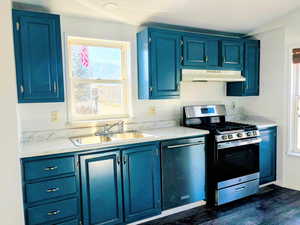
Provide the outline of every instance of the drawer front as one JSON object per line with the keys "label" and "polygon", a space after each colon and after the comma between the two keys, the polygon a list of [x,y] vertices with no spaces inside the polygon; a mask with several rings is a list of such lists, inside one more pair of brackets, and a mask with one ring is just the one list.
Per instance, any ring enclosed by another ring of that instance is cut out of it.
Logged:
{"label": "drawer front", "polygon": [[257,179],[252,181],[251,181],[229,187],[223,189],[217,190],[217,204],[220,205],[230,202],[234,200],[240,199],[251,195],[257,193],[257,192],[259,188],[259,179]]}
{"label": "drawer front", "polygon": [[44,178],[70,173],[74,173],[75,169],[74,162],[74,157],[65,157],[61,158],[47,159],[34,161],[26,162],[24,164],[24,172],[25,180],[30,180]]}
{"label": "drawer front", "polygon": [[57,224],[58,225],[78,225],[79,223],[80,222],[76,219],[74,220],[73,220],[61,223]]}
{"label": "drawer front", "polygon": [[26,184],[26,197],[27,203],[31,203],[33,202],[45,200],[70,194],[76,193],[76,181],[75,177],[69,177],[67,178],[63,178],[31,184]]}
{"label": "drawer front", "polygon": [[78,215],[78,208],[77,199],[75,198],[58,202],[54,203],[47,204],[30,208],[27,209],[28,217],[28,221],[29,225],[33,225],[45,223],[64,218]]}

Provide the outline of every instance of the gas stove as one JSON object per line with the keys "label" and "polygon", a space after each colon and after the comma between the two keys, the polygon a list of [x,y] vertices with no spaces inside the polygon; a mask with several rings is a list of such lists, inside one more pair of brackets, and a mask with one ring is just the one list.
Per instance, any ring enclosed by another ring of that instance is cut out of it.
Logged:
{"label": "gas stove", "polygon": [[207,154],[208,194],[208,204],[215,205],[220,205],[254,194],[258,191],[259,183],[259,144],[261,140],[259,131],[255,125],[245,124],[226,121],[226,110],[224,105],[200,105],[196,106],[185,106],[183,112],[183,125],[192,128],[209,130],[210,133],[207,138]]}

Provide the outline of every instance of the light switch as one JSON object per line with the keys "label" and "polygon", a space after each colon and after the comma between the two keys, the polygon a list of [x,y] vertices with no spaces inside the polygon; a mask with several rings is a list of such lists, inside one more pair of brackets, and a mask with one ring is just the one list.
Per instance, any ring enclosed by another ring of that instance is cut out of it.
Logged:
{"label": "light switch", "polygon": [[148,109],[148,114],[152,116],[155,116],[156,114],[156,110],[155,106],[150,106]]}
{"label": "light switch", "polygon": [[59,120],[59,112],[57,111],[52,111],[50,117],[51,122],[58,122]]}

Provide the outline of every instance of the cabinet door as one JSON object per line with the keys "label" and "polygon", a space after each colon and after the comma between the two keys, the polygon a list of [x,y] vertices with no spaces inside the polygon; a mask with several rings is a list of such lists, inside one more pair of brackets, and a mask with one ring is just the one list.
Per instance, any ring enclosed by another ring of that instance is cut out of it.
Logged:
{"label": "cabinet door", "polygon": [[148,145],[146,146],[137,147],[126,150],[123,153],[123,172],[124,194],[125,218],[126,222],[130,222],[134,221],[159,214],[161,211],[160,170],[160,166],[159,151],[158,146],[154,145]]}
{"label": "cabinet door", "polygon": [[193,37],[183,37],[183,65],[190,66],[206,66],[207,64],[208,57],[207,56],[207,39],[198,37],[199,38]]}
{"label": "cabinet door", "polygon": [[258,96],[259,94],[259,60],[260,52],[259,41],[254,40],[250,40],[245,42],[245,56],[244,75],[246,79],[244,83],[244,96]]}
{"label": "cabinet door", "polygon": [[34,102],[55,102],[64,101],[63,78],[61,48],[61,37],[59,16],[46,14],[20,11],[14,9],[13,14],[15,24],[14,25],[15,52],[17,71],[18,91],[19,103]]}
{"label": "cabinet door", "polygon": [[262,141],[260,144],[260,184],[269,183],[267,182],[275,181],[276,179],[276,142],[277,144],[276,137],[276,127],[275,127],[267,129],[261,130],[260,131]]}
{"label": "cabinet door", "polygon": [[203,37],[197,36],[198,37],[193,37],[185,36],[187,37],[183,37],[183,66],[194,66],[198,68],[207,68],[207,66],[218,66],[218,40],[217,40],[210,38]]}
{"label": "cabinet door", "polygon": [[122,208],[122,191],[120,163],[120,154],[118,150],[113,152],[84,155],[80,157],[81,180],[82,190],[83,217],[84,225],[104,225],[118,224],[123,221]]}
{"label": "cabinet door", "polygon": [[151,82],[150,93],[150,98],[153,99],[178,98],[180,93],[179,90],[180,86],[180,65],[179,67],[180,59],[180,36],[179,34],[164,32],[151,32],[150,59],[151,64],[150,77]]}
{"label": "cabinet door", "polygon": [[242,41],[238,40],[234,41],[228,41],[222,41],[222,61],[223,59],[222,65],[224,68],[233,69],[237,69],[241,70],[242,69],[243,61],[243,45]]}

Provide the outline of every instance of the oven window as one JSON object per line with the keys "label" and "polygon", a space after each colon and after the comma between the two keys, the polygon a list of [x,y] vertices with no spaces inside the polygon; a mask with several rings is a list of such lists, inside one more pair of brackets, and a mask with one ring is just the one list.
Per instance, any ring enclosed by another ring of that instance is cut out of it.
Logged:
{"label": "oven window", "polygon": [[248,175],[254,173],[259,172],[259,144],[250,144],[252,145],[241,146],[217,150],[217,171],[215,171],[218,182],[223,181],[242,176]]}

